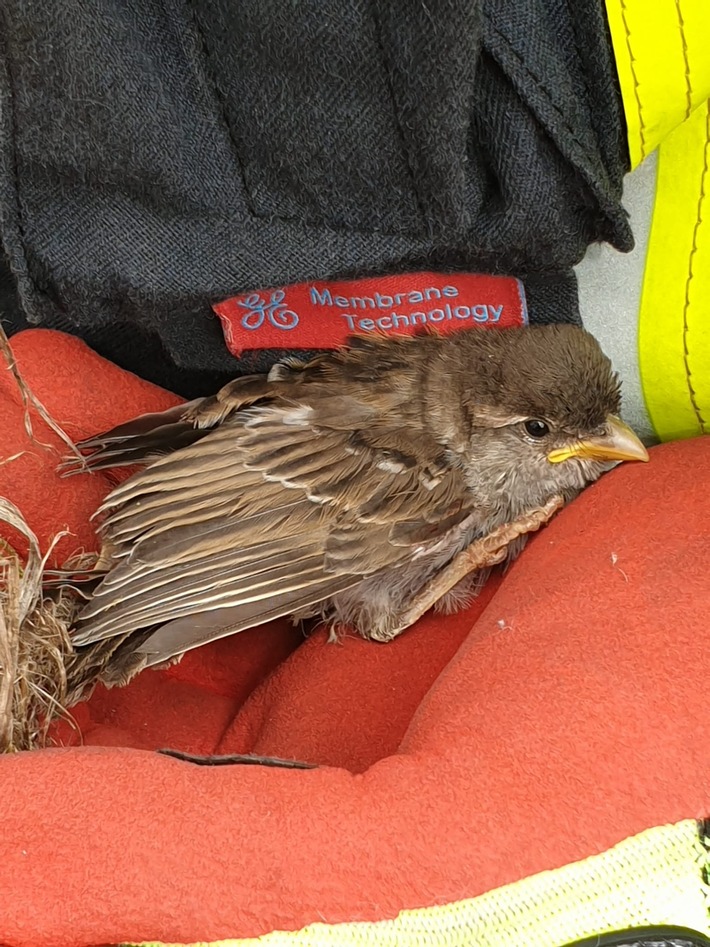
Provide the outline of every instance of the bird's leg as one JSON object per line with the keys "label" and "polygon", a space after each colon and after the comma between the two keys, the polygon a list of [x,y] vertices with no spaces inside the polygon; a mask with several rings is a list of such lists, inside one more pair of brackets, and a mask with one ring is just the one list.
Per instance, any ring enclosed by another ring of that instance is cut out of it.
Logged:
{"label": "bird's leg", "polygon": [[483,538],[474,542],[461,552],[420,591],[400,617],[399,623],[386,637],[378,640],[390,640],[411,626],[460,581],[472,572],[498,564],[506,558],[509,544],[521,535],[536,531],[547,522],[564,504],[563,497],[557,496],[538,509],[530,511],[512,522],[499,527]]}

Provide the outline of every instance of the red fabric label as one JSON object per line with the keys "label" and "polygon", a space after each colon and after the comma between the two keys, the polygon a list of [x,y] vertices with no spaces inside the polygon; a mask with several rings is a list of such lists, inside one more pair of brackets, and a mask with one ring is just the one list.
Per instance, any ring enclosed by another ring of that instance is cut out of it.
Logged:
{"label": "red fabric label", "polygon": [[527,312],[523,285],[516,278],[475,274],[443,274],[422,272],[349,281],[304,283],[236,296],[215,304],[212,308],[220,318],[228,348],[234,356],[253,349],[326,349],[340,347],[350,335],[374,333],[411,335],[425,327],[448,333],[465,328],[511,327],[527,325]]}

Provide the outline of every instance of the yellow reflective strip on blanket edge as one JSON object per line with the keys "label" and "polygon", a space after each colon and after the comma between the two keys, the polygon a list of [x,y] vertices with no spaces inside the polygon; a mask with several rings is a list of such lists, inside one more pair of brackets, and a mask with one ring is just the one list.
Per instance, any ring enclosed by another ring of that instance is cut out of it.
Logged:
{"label": "yellow reflective strip on blanket edge", "polygon": [[[253,939],[235,939],[188,945],[191,947],[380,947],[471,947],[510,947],[561,947],[584,938],[637,927],[681,926],[710,937],[710,892],[707,881],[710,860],[696,820],[688,820],[671,825],[659,826],[624,841],[609,850],[585,860],[521,880],[472,899],[429,908],[402,911],[395,919],[369,923],[313,924],[294,932],[275,931]],[[142,947],[189,947],[151,942]]]}
{"label": "yellow reflective strip on blanket edge", "polygon": [[710,4],[705,0],[606,0],[606,7],[626,119],[631,168],[635,167],[662,142],[668,134],[685,120],[710,97],[710,57],[707,51],[710,32]]}
{"label": "yellow reflective strip on blanket edge", "polygon": [[640,379],[649,417],[660,440],[667,441],[710,433],[710,102],[706,102],[666,138],[659,147],[655,201],[649,237],[640,306],[638,347]]}
{"label": "yellow reflective strip on blanket edge", "polygon": [[710,2],[706,0],[605,0],[625,115],[631,169],[637,167],[647,155],[658,148],[657,189],[647,254],[639,318],[639,372],[648,414],[660,440],[668,441],[710,432],[710,180],[708,171],[710,75],[708,40],[710,33]]}

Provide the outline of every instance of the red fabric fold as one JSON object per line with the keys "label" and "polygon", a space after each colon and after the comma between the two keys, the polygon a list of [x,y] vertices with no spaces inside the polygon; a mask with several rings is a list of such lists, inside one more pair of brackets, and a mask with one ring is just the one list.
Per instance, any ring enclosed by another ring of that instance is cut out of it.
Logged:
{"label": "red fabric fold", "polygon": [[[601,480],[536,536],[518,563],[467,612],[445,619],[431,614],[390,646],[348,638],[333,646],[320,631],[306,640],[286,622],[273,623],[193,652],[172,669],[146,672],[125,689],[98,692],[74,713],[85,745],[0,758],[0,798],[4,799],[0,848],[0,943],[14,947],[72,947],[151,939],[184,943],[255,935],[317,921],[378,920],[406,909],[472,897],[496,886],[597,853],[650,826],[710,814],[710,725],[706,701],[710,556],[709,438],[653,449],[651,464],[621,467]],[[12,340],[19,367],[34,392],[73,436],[92,433],[140,413],[173,405],[178,399],[105,362],[78,341],[48,330],[30,330]],[[13,378],[0,375],[0,460],[25,449],[26,455],[0,466],[0,492],[20,506],[45,548],[58,529],[69,527],[55,560],[96,542],[88,518],[111,484],[102,474],[60,480],[55,473],[57,439],[35,420],[35,431],[54,451],[28,443]],[[200,753],[254,752],[311,760],[323,765],[312,772],[250,767],[201,768],[152,753],[162,745]],[[75,731],[61,726],[60,738],[75,742]]]}

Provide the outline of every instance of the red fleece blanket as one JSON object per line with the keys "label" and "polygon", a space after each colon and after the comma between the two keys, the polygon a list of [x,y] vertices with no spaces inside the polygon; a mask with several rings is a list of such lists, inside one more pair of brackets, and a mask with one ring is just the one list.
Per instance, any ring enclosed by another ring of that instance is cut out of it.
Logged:
{"label": "red fleece blanket", "polygon": [[[537,536],[503,581],[495,580],[471,609],[450,619],[429,615],[394,643],[382,645],[350,637],[333,646],[321,632],[306,639],[282,621],[192,652],[169,671],[147,671],[125,689],[99,692],[74,711],[84,746],[68,726],[56,732],[68,747],[1,758],[0,943],[17,947],[68,947],[133,940],[192,941],[253,936],[275,929],[297,929],[311,922],[393,918],[400,910],[469,898],[503,884],[589,856],[653,825],[710,815],[710,716],[707,711],[707,656],[710,646],[710,438],[654,448],[650,465],[624,465],[591,488]],[[37,397],[73,437],[84,436],[179,399],[115,368],[72,337],[34,329],[12,340],[19,367]],[[0,375],[0,459],[26,451],[0,467],[0,492],[20,507],[45,548],[57,530],[69,528],[54,561],[96,543],[89,517],[112,483],[103,475],[58,479],[59,440],[36,421],[37,436],[53,450],[28,441],[14,380]],[[201,753],[260,753],[317,762],[321,768],[300,772],[241,766],[205,768],[154,754],[160,746]]]}

